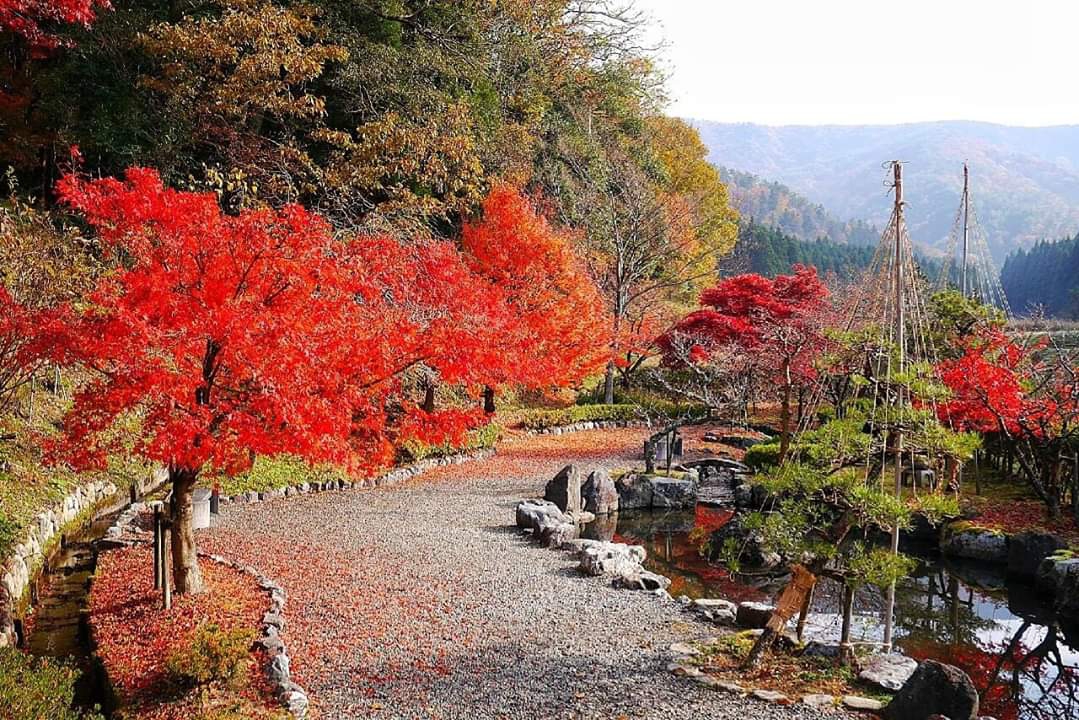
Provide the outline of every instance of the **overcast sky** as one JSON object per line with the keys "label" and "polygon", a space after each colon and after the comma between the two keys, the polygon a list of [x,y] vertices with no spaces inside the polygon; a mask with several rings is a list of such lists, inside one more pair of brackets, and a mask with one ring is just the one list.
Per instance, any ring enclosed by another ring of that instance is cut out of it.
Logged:
{"label": "overcast sky", "polygon": [[651,13],[668,45],[662,55],[670,76],[671,112],[677,116],[735,122],[746,121],[767,124],[860,124],[965,119],[1031,126],[1079,123],[1079,47],[1079,0],[896,0],[637,0],[638,6]]}

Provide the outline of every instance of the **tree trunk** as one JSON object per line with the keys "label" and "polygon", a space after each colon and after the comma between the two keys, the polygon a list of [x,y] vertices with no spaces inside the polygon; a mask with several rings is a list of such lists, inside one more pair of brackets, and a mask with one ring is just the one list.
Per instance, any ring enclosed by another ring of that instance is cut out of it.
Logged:
{"label": "tree trunk", "polygon": [[811,594],[816,582],[816,573],[800,565],[794,565],[792,579],[783,589],[770,618],[762,633],[757,639],[744,663],[745,668],[754,668],[758,666],[764,655],[771,647],[794,613],[799,610],[808,603],[807,597]]}
{"label": "tree trunk", "polygon": [[435,410],[435,387],[433,382],[428,382],[425,387],[425,393],[423,402],[421,406],[422,410],[427,413],[433,413]]}
{"label": "tree trunk", "polygon": [[489,415],[496,413],[495,396],[495,392],[493,387],[489,386],[485,386],[483,393],[483,411]]}
{"label": "tree trunk", "polygon": [[603,403],[609,405],[614,404],[614,375],[615,369],[614,362],[610,361],[607,366],[605,374],[604,385],[604,398]]}
{"label": "tree trunk", "polygon": [[790,443],[791,427],[791,391],[790,362],[785,360],[783,368],[785,381],[783,389],[781,408],[781,431],[780,462],[786,458]]}
{"label": "tree trunk", "polygon": [[851,644],[851,634],[853,614],[854,588],[848,583],[844,583],[842,595],[842,624],[839,651],[840,649],[840,663],[850,663],[854,658],[853,646]]}
{"label": "tree trunk", "polygon": [[175,591],[179,594],[196,594],[205,591],[198,563],[192,520],[193,516],[192,495],[198,476],[198,471],[173,467],[168,471],[172,488],[172,498],[170,507],[171,545]]}

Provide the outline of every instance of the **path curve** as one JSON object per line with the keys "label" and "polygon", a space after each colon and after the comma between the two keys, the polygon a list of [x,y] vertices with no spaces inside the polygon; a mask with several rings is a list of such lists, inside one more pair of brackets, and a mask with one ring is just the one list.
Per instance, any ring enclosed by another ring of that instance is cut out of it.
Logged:
{"label": "path curve", "polygon": [[666,672],[670,643],[708,635],[708,626],[647,594],[614,589],[601,579],[580,577],[570,554],[536,547],[512,528],[514,503],[542,492],[544,482],[570,461],[588,468],[626,465],[638,451],[647,430],[623,429],[521,438],[506,445],[491,459],[437,468],[405,484],[371,491],[314,494],[247,505],[229,505],[216,528],[199,533],[200,546],[257,566],[284,586],[288,596],[285,610],[293,676],[310,693],[316,717],[329,720],[363,718],[522,718],[635,718],[785,719],[821,717],[806,708],[776,706],[709,689]]}

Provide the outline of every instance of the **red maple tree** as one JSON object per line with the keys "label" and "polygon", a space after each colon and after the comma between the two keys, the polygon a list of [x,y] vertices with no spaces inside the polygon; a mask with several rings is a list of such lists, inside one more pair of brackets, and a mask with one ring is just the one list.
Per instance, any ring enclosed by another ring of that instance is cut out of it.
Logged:
{"label": "red maple tree", "polygon": [[481,219],[464,225],[461,245],[471,270],[491,286],[503,308],[497,325],[491,325],[489,353],[478,365],[484,384],[490,387],[511,384],[531,389],[571,385],[605,364],[609,353],[609,321],[601,294],[572,250],[571,237],[551,225],[519,191],[508,185],[497,185],[486,198]]}
{"label": "red maple tree", "polygon": [[769,279],[756,274],[745,274],[725,279],[701,294],[702,308],[689,314],[657,340],[668,363],[700,363],[732,348],[740,355],[751,358],[755,369],[766,374],[778,387],[780,396],[781,456],[787,453],[791,431],[791,400],[794,387],[814,381],[817,375],[813,362],[826,344],[822,333],[829,292],[814,268],[795,265],[793,274]]}
{"label": "red maple tree", "polygon": [[234,472],[248,467],[256,454],[290,453],[315,461],[329,461],[360,469],[380,466],[392,459],[394,444],[408,438],[438,443],[465,431],[474,419],[467,413],[427,414],[402,401],[397,378],[419,361],[436,363],[451,377],[464,373],[474,361],[467,349],[491,322],[492,306],[450,243],[405,244],[389,238],[360,238],[348,244],[336,240],[324,220],[298,206],[225,215],[212,194],[166,190],[153,170],[131,169],[123,179],[86,180],[69,175],[58,184],[59,196],[96,228],[104,250],[114,258],[116,267],[82,304],[56,308],[40,330],[49,337],[52,359],[86,368],[93,376],[75,396],[57,448],[75,466],[94,465],[132,441],[138,455],[167,467],[173,492],[173,565],[177,592],[199,592],[201,585],[191,525],[191,494],[201,472],[210,469]]}
{"label": "red maple tree", "polygon": [[994,434],[1011,448],[1023,478],[1045,504],[1050,517],[1056,519],[1070,486],[1061,471],[1063,462],[1079,432],[1079,372],[1074,359],[1062,348],[1050,347],[1048,338],[1024,346],[998,329],[991,328],[963,341],[960,356],[938,363],[938,374],[951,393],[947,400],[937,405],[940,419],[959,429]]}
{"label": "red maple tree", "polygon": [[109,0],[0,0],[0,32],[9,32],[22,37],[36,54],[43,54],[56,48],[60,42],[56,35],[50,31],[49,26],[62,23],[89,26],[95,19],[97,10],[111,7]]}

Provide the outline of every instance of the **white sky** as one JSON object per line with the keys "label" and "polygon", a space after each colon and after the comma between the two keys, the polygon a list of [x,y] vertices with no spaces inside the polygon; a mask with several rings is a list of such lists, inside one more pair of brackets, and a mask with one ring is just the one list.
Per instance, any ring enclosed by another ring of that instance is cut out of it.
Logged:
{"label": "white sky", "polygon": [[768,124],[862,124],[964,119],[1032,126],[1079,123],[1079,49],[1075,46],[1079,25],[1079,0],[1066,0],[794,0],[637,0],[637,6],[653,15],[668,46],[662,53],[670,76],[671,113],[682,117]]}

